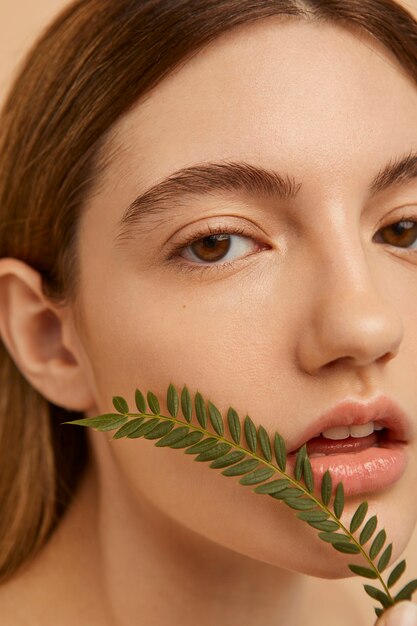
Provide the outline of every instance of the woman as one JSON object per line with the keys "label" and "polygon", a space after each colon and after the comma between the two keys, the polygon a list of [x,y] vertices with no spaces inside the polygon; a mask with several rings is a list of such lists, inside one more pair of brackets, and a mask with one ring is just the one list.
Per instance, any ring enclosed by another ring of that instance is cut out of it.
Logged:
{"label": "woman", "polygon": [[[1,123],[0,229],[1,436],[0,512],[1,566],[0,608],[4,624],[175,625],[357,624],[344,606],[312,612],[307,600],[308,576],[329,579],[347,578],[352,557],[332,550],[287,507],[221,477],[185,455],[142,439],[113,440],[105,433],[62,425],[62,421],[112,412],[112,396],[123,395],[132,405],[136,388],[153,391],[162,403],[169,383],[203,393],[224,413],[230,405],[294,446],[325,428],[320,415],[348,400],[364,410],[375,402],[403,412],[403,442],[389,474],[375,466],[366,480],[350,479],[344,514],[348,520],[364,497],[394,545],[392,563],[401,556],[415,525],[417,509],[409,495],[416,481],[416,424],[417,179],[417,25],[409,13],[390,0],[343,1],[295,0],[177,0],[85,0],[75,2],[53,23],[32,50],[6,102]],[[335,477],[353,466],[338,452]],[[393,609],[399,614],[415,605],[405,602]],[[366,454],[376,455],[361,434]]]}

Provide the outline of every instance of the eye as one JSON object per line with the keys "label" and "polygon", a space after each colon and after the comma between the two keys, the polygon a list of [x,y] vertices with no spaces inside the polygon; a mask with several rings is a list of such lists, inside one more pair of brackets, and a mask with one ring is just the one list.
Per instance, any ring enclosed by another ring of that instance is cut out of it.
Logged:
{"label": "eye", "polygon": [[[377,234],[382,238],[382,243],[385,243],[389,245],[397,246],[413,253],[417,253],[417,216],[409,217],[405,216],[400,219],[402,220],[386,226],[379,230]],[[412,247],[408,250],[411,245]]]}
{"label": "eye", "polygon": [[[233,265],[239,260],[260,248],[260,244],[256,243],[251,236],[246,236],[244,228],[230,228],[226,227],[212,228],[209,226],[192,234],[184,241],[177,245],[168,257],[168,261],[177,261],[182,268],[187,270],[226,269]],[[177,260],[179,258],[184,259],[191,263],[183,263]]]}

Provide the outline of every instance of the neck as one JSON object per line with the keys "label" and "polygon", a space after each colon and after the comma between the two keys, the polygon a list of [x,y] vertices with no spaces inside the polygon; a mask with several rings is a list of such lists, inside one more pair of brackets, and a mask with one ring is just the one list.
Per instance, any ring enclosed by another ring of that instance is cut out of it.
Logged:
{"label": "neck", "polygon": [[33,623],[36,615],[44,626],[59,623],[64,626],[82,623],[92,626],[138,626],[151,621],[153,626],[193,626],[198,619],[199,626],[222,624],[230,626],[268,626],[278,623],[295,626],[300,624],[307,577],[249,558],[210,540],[172,519],[141,494],[133,493],[112,457],[108,445],[102,437],[92,436],[95,452],[75,498],[52,538],[33,561],[0,590],[0,605],[3,615],[11,616],[7,623],[14,624],[17,618],[26,619],[25,609],[29,612]]}
{"label": "neck", "polygon": [[300,601],[306,582],[306,577],[247,557],[214,542],[181,524],[167,515],[141,493],[133,493],[126,479],[120,472],[103,437],[93,437],[99,471],[98,533],[102,576],[105,580],[105,592],[110,604],[115,626],[136,626],[140,617],[152,615],[152,626],[192,626],[198,621],[200,626],[226,623],[230,626],[270,626],[275,623],[284,623],[288,626],[299,624]]}

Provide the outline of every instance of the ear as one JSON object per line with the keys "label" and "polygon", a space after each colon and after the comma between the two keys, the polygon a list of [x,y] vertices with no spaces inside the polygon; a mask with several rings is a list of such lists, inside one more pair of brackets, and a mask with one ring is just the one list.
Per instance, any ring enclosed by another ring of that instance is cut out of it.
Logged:
{"label": "ear", "polygon": [[31,267],[18,259],[4,257],[0,262],[0,336],[14,362],[28,382],[49,401],[68,410],[83,411],[92,410],[96,406],[91,378],[87,359],[78,342],[73,328],[71,312],[65,308],[59,308],[49,302],[43,293],[41,275]]}

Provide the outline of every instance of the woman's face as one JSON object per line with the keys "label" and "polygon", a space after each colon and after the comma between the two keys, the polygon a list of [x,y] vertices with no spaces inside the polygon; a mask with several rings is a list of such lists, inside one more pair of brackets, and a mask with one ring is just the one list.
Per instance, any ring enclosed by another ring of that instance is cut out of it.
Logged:
{"label": "woman's face", "polygon": [[[278,431],[286,441],[293,441],[326,410],[345,399],[364,401],[384,394],[394,399],[417,421],[417,388],[415,376],[417,357],[417,241],[402,245],[400,236],[380,240],[376,235],[383,227],[417,215],[417,177],[371,195],[370,184],[383,166],[417,148],[417,89],[394,59],[369,37],[331,26],[270,19],[242,26],[215,41],[163,81],[147,97],[119,121],[106,148],[113,156],[80,223],[79,250],[81,270],[78,332],[83,345],[85,370],[96,400],[91,416],[113,411],[112,396],[125,396],[133,412],[135,388],[156,393],[166,414],[165,394],[170,383],[211,400],[224,416],[232,405],[243,421],[246,414],[271,433]],[[337,553],[317,538],[317,532],[296,518],[295,512],[276,500],[258,494],[178,450],[155,447],[153,441],[121,439],[87,430],[102,463],[116,465],[135,500],[145,499],[182,526],[237,552],[271,564],[319,576],[345,577],[351,556]],[[167,192],[155,211],[145,211],[121,230],[120,220],[135,198],[180,169],[228,160],[274,171],[293,180],[294,198],[231,187],[232,173],[223,176],[230,188],[217,189],[206,171],[189,187],[177,182],[175,196]],[[394,544],[394,559],[405,548],[414,527],[417,508],[409,493],[417,478],[416,438],[408,445],[408,463],[402,477],[391,487],[346,499],[344,516],[350,517],[364,498]],[[211,234],[209,229],[232,234],[214,243],[185,244]]]}

